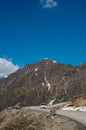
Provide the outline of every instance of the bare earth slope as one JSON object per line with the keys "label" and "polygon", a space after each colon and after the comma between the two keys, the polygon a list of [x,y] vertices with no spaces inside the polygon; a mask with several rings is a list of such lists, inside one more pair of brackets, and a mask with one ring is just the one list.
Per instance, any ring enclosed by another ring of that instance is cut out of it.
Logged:
{"label": "bare earth slope", "polygon": [[56,115],[54,116],[53,116],[48,112],[41,111],[28,109],[29,110],[19,109],[20,110],[14,109],[6,109],[0,113],[0,130],[86,130],[83,127],[71,120],[65,117]]}

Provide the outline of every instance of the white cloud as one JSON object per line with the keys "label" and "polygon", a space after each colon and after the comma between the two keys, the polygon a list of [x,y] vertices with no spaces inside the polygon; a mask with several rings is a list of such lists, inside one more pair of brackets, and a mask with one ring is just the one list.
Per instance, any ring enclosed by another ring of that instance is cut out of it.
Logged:
{"label": "white cloud", "polygon": [[18,65],[15,65],[12,63],[13,62],[5,58],[0,58],[0,79],[1,77],[5,77],[5,78],[10,74],[14,72],[19,68]]}
{"label": "white cloud", "polygon": [[40,0],[40,2],[43,8],[53,8],[59,5],[58,4],[55,0]]}

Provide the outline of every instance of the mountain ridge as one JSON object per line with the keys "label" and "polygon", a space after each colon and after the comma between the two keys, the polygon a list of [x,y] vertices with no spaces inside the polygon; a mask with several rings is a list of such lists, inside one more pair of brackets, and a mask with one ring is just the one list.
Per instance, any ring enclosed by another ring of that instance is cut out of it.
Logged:
{"label": "mountain ridge", "polygon": [[4,109],[5,108],[16,104],[19,103],[23,106],[30,105],[38,105],[42,102],[46,102],[47,103],[51,100],[55,98],[56,98],[56,102],[61,102],[71,100],[73,97],[74,96],[82,94],[86,94],[86,78],[85,80],[86,74],[86,63],[77,66],[73,66],[69,64],[65,64],[58,62],[56,62],[50,59],[43,59],[42,61],[34,63],[35,64],[27,64],[22,68],[19,69],[15,72],[11,74],[6,78],[4,78],[0,79],[0,110]]}

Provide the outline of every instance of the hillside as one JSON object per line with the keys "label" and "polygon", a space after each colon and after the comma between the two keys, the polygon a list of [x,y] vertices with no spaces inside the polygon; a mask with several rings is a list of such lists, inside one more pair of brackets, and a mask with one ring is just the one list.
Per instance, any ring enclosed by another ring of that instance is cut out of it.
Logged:
{"label": "hillside", "polygon": [[34,110],[26,109],[28,110],[22,109],[18,109],[20,110],[14,109],[6,109],[0,113],[0,130],[63,130],[61,129],[66,130],[85,130],[85,128],[84,128],[80,125],[69,119],[65,117],[57,115],[53,116],[50,113],[41,111],[39,110]]}
{"label": "hillside", "polygon": [[56,102],[60,102],[67,101],[71,100],[72,97],[78,95],[82,94],[86,94],[86,63],[77,66],[73,66],[68,64],[64,64],[57,62],[54,61],[50,59],[43,59],[42,61],[32,64],[28,64],[24,67],[18,70],[14,73],[5,78],[0,79],[0,110],[1,110],[9,106],[12,106],[18,103],[20,103],[21,106],[34,105],[38,105],[42,102],[44,102],[49,103],[50,101],[51,100],[56,98]]}

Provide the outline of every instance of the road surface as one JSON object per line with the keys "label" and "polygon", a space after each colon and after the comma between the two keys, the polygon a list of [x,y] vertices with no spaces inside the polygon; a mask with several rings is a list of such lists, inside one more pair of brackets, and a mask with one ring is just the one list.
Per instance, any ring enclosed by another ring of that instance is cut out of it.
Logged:
{"label": "road surface", "polygon": [[78,122],[86,127],[86,112],[82,112],[76,111],[72,112],[74,111],[67,111],[59,110],[58,109],[57,114],[65,116],[69,118]]}
{"label": "road surface", "polygon": [[[56,114],[65,116],[81,124],[86,127],[86,112],[72,111],[58,110],[56,110]],[[22,109],[29,109],[42,110],[48,112],[50,111],[49,107],[48,109],[40,109],[40,107],[38,106],[34,106],[32,107],[25,107]]]}

